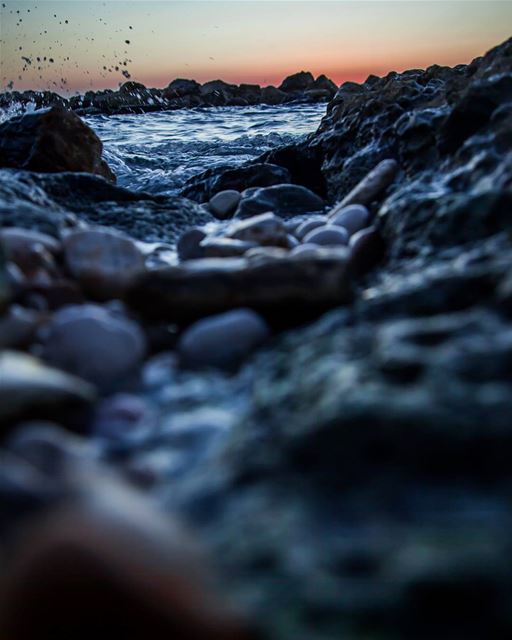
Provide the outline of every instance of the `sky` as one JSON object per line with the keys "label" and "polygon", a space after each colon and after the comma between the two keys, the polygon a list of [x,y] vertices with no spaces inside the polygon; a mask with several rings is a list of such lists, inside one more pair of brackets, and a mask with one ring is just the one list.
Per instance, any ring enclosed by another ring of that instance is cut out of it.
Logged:
{"label": "sky", "polygon": [[236,83],[279,84],[285,76],[303,69],[318,75],[324,72],[338,84],[347,80],[362,81],[370,74],[383,75],[392,70],[401,71],[410,68],[424,68],[434,63],[452,65],[468,62],[512,35],[512,0],[172,0],[164,1],[144,0],[65,0],[0,1],[0,89],[50,89],[64,94],[91,89],[114,88],[129,78],[150,86],[163,87],[176,77],[193,78],[201,82],[219,78]]}

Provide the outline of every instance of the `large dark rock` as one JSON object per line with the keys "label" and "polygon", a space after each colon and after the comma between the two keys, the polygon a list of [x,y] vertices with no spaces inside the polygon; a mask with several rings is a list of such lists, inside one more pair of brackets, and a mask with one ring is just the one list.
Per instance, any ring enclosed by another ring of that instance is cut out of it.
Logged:
{"label": "large dark rock", "polygon": [[78,219],[94,224],[109,226],[124,232],[137,239],[152,242],[175,242],[181,233],[190,226],[205,224],[214,220],[213,216],[204,208],[189,200],[176,196],[155,196],[142,192],[134,192],[111,184],[96,176],[74,173],[52,174],[42,174],[4,169],[0,171],[0,226],[11,226],[36,229],[57,237],[65,227],[77,225]]}
{"label": "large dark rock", "polygon": [[0,125],[0,166],[42,172],[62,172],[66,171],[85,172],[101,176],[115,183],[115,177],[102,156],[102,143],[93,130],[74,113],[62,107],[53,107],[47,111],[26,114],[7,121]]}
{"label": "large dark rock", "polygon": [[226,190],[232,190],[243,191],[249,188],[270,186],[290,182],[290,175],[286,167],[270,163],[257,163],[232,168],[226,167],[217,167],[206,171],[201,174],[190,179],[186,182],[182,192],[182,196],[201,202],[206,202],[217,193]]}
{"label": "large dark rock", "polygon": [[163,92],[164,97],[171,98],[193,95],[197,95],[200,93],[201,85],[197,82],[193,80],[179,78],[171,82]]}
{"label": "large dark rock", "polygon": [[315,81],[313,75],[309,72],[302,71],[285,78],[279,87],[280,90],[287,93],[307,90],[313,87]]}

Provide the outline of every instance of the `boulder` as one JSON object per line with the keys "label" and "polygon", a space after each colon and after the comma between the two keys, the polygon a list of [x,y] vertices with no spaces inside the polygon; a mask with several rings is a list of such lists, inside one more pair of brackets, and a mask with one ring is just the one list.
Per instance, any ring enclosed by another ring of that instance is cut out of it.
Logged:
{"label": "boulder", "polygon": [[163,92],[163,96],[169,99],[193,95],[198,95],[200,92],[201,86],[197,81],[186,79],[174,79]]}
{"label": "boulder", "polygon": [[273,86],[268,86],[261,89],[261,102],[265,104],[274,105],[280,104],[290,99],[287,93]]}
{"label": "boulder", "polygon": [[279,88],[279,90],[286,93],[304,91],[313,87],[315,81],[313,75],[309,72],[301,71],[285,78]]}
{"label": "boulder", "polygon": [[55,106],[49,109],[26,114],[10,119],[0,125],[0,167],[9,167],[49,173],[69,171],[90,173],[102,176],[111,182],[115,182],[115,176],[102,156],[102,143],[93,130],[80,119],[77,115],[61,106]]}

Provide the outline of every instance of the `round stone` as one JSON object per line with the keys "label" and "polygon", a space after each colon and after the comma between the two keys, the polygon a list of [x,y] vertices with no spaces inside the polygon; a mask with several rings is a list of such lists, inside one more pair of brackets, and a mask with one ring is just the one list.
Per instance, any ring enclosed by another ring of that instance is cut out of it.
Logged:
{"label": "round stone", "polygon": [[191,368],[213,367],[218,368],[230,368],[239,364],[257,347],[263,343],[269,335],[269,328],[261,316],[249,309],[239,309],[202,319],[189,327],[180,338],[178,345],[178,351],[182,365]]}
{"label": "round stone", "polygon": [[104,307],[90,304],[69,306],[58,311],[44,331],[42,356],[49,364],[74,374],[96,385],[101,391],[107,391],[118,387],[135,373],[142,362],[146,349],[145,337],[139,325],[122,314],[114,312]]}
{"label": "round stone", "polygon": [[178,256],[181,261],[197,259],[203,257],[203,250],[200,245],[203,240],[207,237],[205,232],[197,228],[191,228],[180,235],[177,244],[177,248]]}
{"label": "round stone", "polygon": [[301,240],[309,233],[315,229],[325,225],[328,222],[326,217],[321,218],[316,218],[304,221],[297,228],[295,234],[298,239]]}
{"label": "round stone", "polygon": [[134,278],[145,270],[145,259],[143,253],[132,239],[116,231],[104,228],[73,230],[63,237],[66,264],[73,277],[77,279],[88,293],[96,299],[106,299],[120,297]]}
{"label": "round stone", "polygon": [[362,205],[350,205],[341,210],[329,219],[330,224],[336,225],[342,227],[348,231],[349,235],[352,235],[368,226],[370,219],[370,214],[367,208]]}
{"label": "round stone", "polygon": [[304,238],[304,242],[324,246],[340,246],[348,244],[349,237],[348,233],[344,228],[332,225],[324,225],[309,232]]}
{"label": "round stone", "polygon": [[241,193],[235,190],[224,190],[214,195],[209,202],[209,207],[213,216],[220,220],[224,220],[232,217],[241,199]]}

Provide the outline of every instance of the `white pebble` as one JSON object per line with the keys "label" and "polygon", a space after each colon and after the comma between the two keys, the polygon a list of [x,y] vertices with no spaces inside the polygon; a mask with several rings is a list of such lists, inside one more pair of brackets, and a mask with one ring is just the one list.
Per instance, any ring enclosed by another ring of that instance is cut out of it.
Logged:
{"label": "white pebble", "polygon": [[349,235],[353,235],[355,233],[368,226],[370,219],[370,214],[367,208],[362,205],[350,205],[339,211],[329,220],[330,224],[336,225],[342,227],[348,231]]}
{"label": "white pebble", "polygon": [[348,244],[349,237],[348,233],[344,228],[332,225],[324,225],[309,232],[304,238],[304,242],[325,246],[340,246]]}

